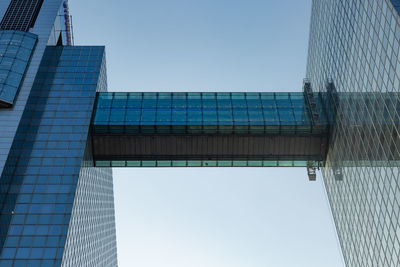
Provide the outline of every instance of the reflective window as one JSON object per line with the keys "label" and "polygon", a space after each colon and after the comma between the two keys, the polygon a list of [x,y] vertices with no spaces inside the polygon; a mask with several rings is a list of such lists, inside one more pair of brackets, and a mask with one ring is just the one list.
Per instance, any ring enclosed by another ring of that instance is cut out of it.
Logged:
{"label": "reflective window", "polygon": [[[322,106],[318,111],[321,117],[318,127],[314,127],[316,123],[311,120],[310,111],[305,103],[303,93],[230,93],[226,92],[184,93],[98,93],[93,124],[95,131],[102,132],[109,131],[115,133],[119,131],[132,133],[136,132],[157,133],[230,133],[234,132],[243,133],[273,133],[286,132],[299,133],[326,132],[328,128],[328,123]],[[316,100],[319,106],[323,104],[316,94]]]}
{"label": "reflective window", "polygon": [[31,33],[19,31],[5,30],[0,31],[0,106],[7,107],[12,105],[19,89],[21,83],[37,40],[37,36]]}

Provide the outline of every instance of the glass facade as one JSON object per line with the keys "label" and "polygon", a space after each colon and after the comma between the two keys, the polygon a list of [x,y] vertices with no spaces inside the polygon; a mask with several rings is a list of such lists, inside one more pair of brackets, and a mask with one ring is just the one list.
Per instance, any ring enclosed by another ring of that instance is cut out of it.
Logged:
{"label": "glass facade", "polygon": [[163,93],[150,92],[146,93],[99,93],[95,107],[95,114],[92,122],[95,165],[99,167],[269,167],[296,167],[319,166],[326,153],[321,148],[327,141],[329,125],[321,97],[317,94],[310,94],[315,106],[315,110],[319,115],[318,121],[312,117],[311,107],[303,93],[250,93],[229,93],[219,92],[187,93],[183,92]]}
{"label": "glass facade", "polygon": [[0,33],[0,106],[11,106],[13,103],[18,91],[37,41],[37,35],[21,31],[7,30],[2,30]]}
{"label": "glass facade", "polygon": [[148,92],[150,93],[98,93],[93,125],[95,133],[144,134],[158,133],[163,134],[248,134],[310,134],[327,133],[329,124],[323,110],[320,98],[315,97],[321,118],[318,125],[313,122],[310,114],[309,105],[306,104],[303,93],[275,93],[271,92],[259,93],[227,93],[223,92],[191,93],[182,92],[164,93]]}
{"label": "glass facade", "polygon": [[400,1],[398,0],[391,0],[391,2],[397,11],[399,14],[400,12]]}
{"label": "glass facade", "polygon": [[[0,25],[0,30],[18,30],[27,32],[31,28],[34,26],[36,19],[44,0],[31,0],[27,1],[15,0],[11,0],[5,13],[1,20]],[[2,1],[8,2],[9,0]]]}
{"label": "glass facade", "polygon": [[[60,8],[61,0],[46,0],[39,11],[44,14],[37,17],[34,27],[29,30],[29,33],[37,35],[38,39],[27,68],[19,88],[18,93],[11,108],[0,108],[0,119],[2,127],[0,138],[0,172],[3,172],[5,164],[11,149],[12,144],[20,122],[36,76],[42,57],[46,48],[57,12]],[[5,1],[0,1],[0,16],[3,16],[12,0],[7,0]]]}
{"label": "glass facade", "polygon": [[[85,149],[79,173],[79,177],[75,194],[74,201],[64,253],[61,266],[66,267],[80,266],[84,267],[88,266],[117,266],[117,256],[116,235],[114,211],[113,179],[111,168],[95,168],[92,153],[93,149],[89,133],[85,142]],[[82,58],[82,65],[89,66],[92,64],[85,65],[83,62],[99,63],[101,57],[101,65],[98,75],[96,91],[103,92],[107,90],[106,62],[105,57],[104,47],[86,47],[83,51],[75,50],[71,55]],[[91,72],[93,66],[88,69],[75,69],[76,72]],[[89,104],[93,108],[94,100],[93,98],[94,94],[91,94]],[[84,81],[81,87],[87,87],[90,81]],[[84,130],[87,131],[89,127],[86,124]],[[90,56],[88,62],[86,56]],[[74,64],[70,60],[69,64]],[[96,65],[96,73],[98,69]]]}
{"label": "glass facade", "polygon": [[[48,47],[44,55],[24,112],[0,181],[2,210],[0,215],[1,229],[0,243],[2,247],[0,258],[0,266],[116,266],[116,251],[111,169],[98,170],[92,167],[88,142],[89,127],[95,98],[96,90],[104,90],[106,86],[104,52],[104,47]],[[92,214],[87,219],[83,214]]]}
{"label": "glass facade", "polygon": [[399,53],[400,33],[400,17],[397,11],[399,1],[381,0],[369,0],[363,1],[313,0],[307,73],[313,90],[324,92],[328,90],[327,81],[331,81],[339,95],[335,108],[336,112],[335,123],[332,128],[326,164],[323,173],[324,180],[337,231],[346,265],[363,267],[372,266],[400,266],[400,211],[399,154],[400,149],[399,134],[399,113],[400,63]]}

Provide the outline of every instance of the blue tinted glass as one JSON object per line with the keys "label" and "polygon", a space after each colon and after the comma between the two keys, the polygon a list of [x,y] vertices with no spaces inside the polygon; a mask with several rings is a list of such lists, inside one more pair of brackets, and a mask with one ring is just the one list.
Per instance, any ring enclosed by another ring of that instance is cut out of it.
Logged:
{"label": "blue tinted glass", "polygon": [[207,109],[209,110],[203,110],[203,118],[204,124],[206,124],[210,123],[215,124],[217,121],[217,114],[216,110]]}
{"label": "blue tinted glass", "polygon": [[200,122],[202,121],[203,113],[201,110],[188,110],[188,122]]}
{"label": "blue tinted glass", "polygon": [[180,109],[175,109],[173,110],[172,111],[172,121],[175,122],[185,122],[187,119],[186,113],[187,114],[186,110]]}
{"label": "blue tinted glass", "polygon": [[169,109],[158,109],[157,112],[157,122],[166,122],[170,123],[171,119],[171,110]]}
{"label": "blue tinted glass", "polygon": [[193,98],[193,99],[188,96],[188,99],[187,104],[188,108],[201,108],[202,106],[202,101],[200,97],[200,94],[198,97],[200,98]]}
{"label": "blue tinted glass", "polygon": [[16,250],[16,248],[3,248],[1,255],[1,258],[5,259],[9,259],[14,258]]}
{"label": "blue tinted glass", "polygon": [[244,109],[234,108],[233,113],[234,121],[237,121],[248,122],[249,118],[248,117],[248,113],[247,109]]}
{"label": "blue tinted glass", "polygon": [[232,121],[233,119],[232,110],[228,109],[218,109],[218,117],[219,121]]}
{"label": "blue tinted glass", "polygon": [[156,110],[154,109],[143,109],[142,112],[141,121],[144,122],[151,122],[155,120],[155,118]]}
{"label": "blue tinted glass", "polygon": [[[207,128],[207,133],[218,132],[226,133],[236,131],[242,133],[247,130],[246,125],[252,125],[251,133],[280,132],[279,125],[296,125],[309,130],[311,126],[310,111],[306,107],[303,93],[210,93],[205,93],[98,93],[96,113],[94,118],[95,130],[116,132],[121,131],[136,132],[144,131],[148,133],[154,130],[157,125],[162,126],[157,128],[158,133],[169,133],[168,125],[182,125],[173,128],[175,133],[185,131],[184,125],[197,125],[201,128],[188,128],[189,132],[202,131],[201,125],[216,125],[220,123],[222,127]],[[320,123],[326,125],[326,121],[322,102],[317,103],[321,117]],[[130,125],[146,125],[147,128],[123,128],[123,124]],[[297,131],[296,128],[286,128],[284,132]],[[225,128],[233,123],[241,127]],[[106,125],[117,126],[112,128],[105,128]],[[263,125],[269,126],[264,129]],[[256,124],[258,128],[254,128]]]}
{"label": "blue tinted glass", "polygon": [[7,106],[11,106],[13,103],[19,89],[21,82],[37,40],[37,36],[31,33],[15,31],[2,31],[0,38],[0,90],[0,103]]}
{"label": "blue tinted glass", "polygon": [[126,112],[126,121],[131,122],[139,122],[141,118],[142,109],[128,109]]}
{"label": "blue tinted glass", "polygon": [[258,123],[262,124],[264,123],[264,119],[262,110],[260,109],[248,109],[249,119],[251,121],[260,122]]}

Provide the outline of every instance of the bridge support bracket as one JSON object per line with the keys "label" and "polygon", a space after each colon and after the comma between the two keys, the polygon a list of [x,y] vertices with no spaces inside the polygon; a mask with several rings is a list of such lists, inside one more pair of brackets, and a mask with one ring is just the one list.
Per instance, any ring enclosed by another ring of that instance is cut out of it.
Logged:
{"label": "bridge support bracket", "polygon": [[309,180],[310,181],[316,181],[316,172],[317,168],[314,166],[307,166],[307,172]]}

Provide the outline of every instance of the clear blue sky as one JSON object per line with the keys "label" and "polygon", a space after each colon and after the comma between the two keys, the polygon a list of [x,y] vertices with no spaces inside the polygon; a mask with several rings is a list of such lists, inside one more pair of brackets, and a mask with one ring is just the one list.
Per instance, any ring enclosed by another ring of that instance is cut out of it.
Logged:
{"label": "clear blue sky", "polygon": [[[114,169],[114,180],[119,263],[121,267],[137,266],[142,267],[260,267],[273,266],[335,267],[343,265],[339,247],[321,177],[315,182],[309,182],[304,168],[194,168],[190,169],[177,168],[173,169]],[[109,91],[300,91],[305,72],[311,0],[290,0],[286,1],[264,0],[120,0],[116,1],[96,0],[70,0],[77,45],[106,45]]]}

